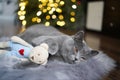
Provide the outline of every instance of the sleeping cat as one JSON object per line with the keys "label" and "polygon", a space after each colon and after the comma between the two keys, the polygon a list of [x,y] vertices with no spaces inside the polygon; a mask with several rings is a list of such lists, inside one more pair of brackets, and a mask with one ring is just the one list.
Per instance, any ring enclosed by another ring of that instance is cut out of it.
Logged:
{"label": "sleeping cat", "polygon": [[49,55],[50,53],[51,57],[54,57],[54,60],[56,56],[56,59],[63,60],[64,62],[73,63],[78,63],[85,60],[89,59],[93,57],[99,53],[98,51],[94,50],[89,47],[88,46],[85,42],[84,39],[84,32],[82,31],[77,32],[75,35],[70,36],[65,34],[61,32],[55,28],[51,26],[47,27],[43,25],[37,24],[38,25],[34,25],[30,27],[24,32],[18,35],[20,37],[26,41],[36,46],[37,45],[38,45],[43,42],[47,43],[49,46]]}

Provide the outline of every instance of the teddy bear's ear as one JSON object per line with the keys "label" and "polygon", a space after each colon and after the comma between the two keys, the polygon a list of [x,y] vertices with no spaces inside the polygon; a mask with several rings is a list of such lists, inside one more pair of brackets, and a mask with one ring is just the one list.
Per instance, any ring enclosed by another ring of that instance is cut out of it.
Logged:
{"label": "teddy bear's ear", "polygon": [[55,38],[50,36],[41,36],[39,37],[38,37],[32,40],[33,45],[37,46],[42,43],[44,43],[48,44],[49,48],[48,50],[49,54],[53,55],[56,54],[59,48],[58,44]]}
{"label": "teddy bear's ear", "polygon": [[43,43],[41,44],[40,45],[40,46],[47,50],[49,49],[49,47],[47,43]]}

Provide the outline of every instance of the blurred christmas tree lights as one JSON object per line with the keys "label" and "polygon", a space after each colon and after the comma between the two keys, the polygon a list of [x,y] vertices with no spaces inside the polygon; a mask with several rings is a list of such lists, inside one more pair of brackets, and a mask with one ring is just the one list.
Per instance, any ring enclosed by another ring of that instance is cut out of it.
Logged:
{"label": "blurred christmas tree lights", "polygon": [[46,25],[44,26],[49,26],[51,25],[57,27],[55,26],[59,27],[62,27],[70,29],[74,29],[80,26],[81,24],[80,25],[81,18],[83,14],[83,9],[81,3],[80,5],[80,0],[19,0],[19,8],[18,12],[19,20],[21,21],[23,29],[26,27],[28,27],[34,24],[39,24],[41,23]]}

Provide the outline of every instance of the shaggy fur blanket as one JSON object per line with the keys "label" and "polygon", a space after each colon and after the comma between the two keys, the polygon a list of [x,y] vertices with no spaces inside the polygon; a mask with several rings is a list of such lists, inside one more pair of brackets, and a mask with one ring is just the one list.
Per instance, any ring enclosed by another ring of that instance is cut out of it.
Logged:
{"label": "shaggy fur blanket", "polygon": [[[14,59],[16,58],[9,57],[2,55],[0,57],[0,80],[99,80],[103,78],[103,76],[107,75],[109,71],[110,71],[115,67],[114,60],[113,60],[106,55],[102,52],[101,51],[98,55],[86,61],[84,61],[78,64],[69,64],[61,61],[53,60],[49,60],[48,64],[45,66],[38,65],[31,63],[22,63],[18,60]],[[1,38],[1,41],[8,40],[8,38],[3,38],[5,37]]]}

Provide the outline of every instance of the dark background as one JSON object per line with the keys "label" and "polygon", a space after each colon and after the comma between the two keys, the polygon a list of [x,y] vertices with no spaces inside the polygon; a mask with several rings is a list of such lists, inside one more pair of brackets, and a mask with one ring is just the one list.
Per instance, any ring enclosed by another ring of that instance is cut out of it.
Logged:
{"label": "dark background", "polygon": [[[100,1],[104,1],[104,9],[103,16],[102,27],[102,31],[99,33],[103,33],[102,34],[110,36],[115,38],[119,38],[120,40],[120,1],[119,3],[120,0],[85,0],[84,2],[86,3],[85,12],[87,16],[87,5],[89,2]],[[93,29],[92,31],[94,31]]]}

